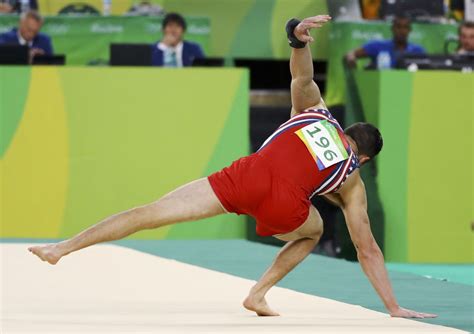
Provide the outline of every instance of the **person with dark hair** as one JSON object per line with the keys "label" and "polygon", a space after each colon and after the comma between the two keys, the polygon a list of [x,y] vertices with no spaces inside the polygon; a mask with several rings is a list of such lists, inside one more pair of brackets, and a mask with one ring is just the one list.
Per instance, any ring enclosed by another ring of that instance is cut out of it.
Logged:
{"label": "person with dark hair", "polygon": [[198,58],[204,58],[205,56],[203,51],[199,44],[183,40],[184,34],[187,28],[186,20],[180,14],[174,13],[168,13],[165,17],[162,23],[163,38],[153,46],[152,57],[152,64],[156,66],[173,67],[191,66],[194,60]]}
{"label": "person with dark hair", "polygon": [[359,150],[358,151],[359,155],[364,155],[372,159],[381,151],[383,144],[383,140],[381,134],[377,128],[371,124],[367,123],[358,122],[348,127],[344,130],[344,133],[355,141]]}
{"label": "person with dark hair", "polygon": [[464,21],[459,27],[459,32],[458,30],[459,38],[459,46],[456,52],[458,54],[474,54],[474,22],[466,21]]}
{"label": "person with dark hair", "polygon": [[120,239],[138,231],[227,213],[246,214],[254,217],[257,221],[256,232],[263,236],[272,236],[287,242],[270,267],[252,289],[243,303],[244,307],[262,316],[274,316],[279,314],[269,307],[265,299],[266,293],[306,257],[317,244],[322,234],[323,224],[317,208],[312,205],[309,199],[313,196],[323,196],[340,207],[343,212],[362,267],[391,316],[423,318],[436,316],[408,310],[399,306],[392,289],[384,263],[383,255],[371,232],[364,184],[360,176],[359,167],[373,159],[381,150],[383,143],[380,133],[374,126],[366,123],[359,123],[349,127],[344,131],[328,110],[313,79],[313,64],[309,43],[314,40],[309,34],[310,29],[320,27],[331,19],[326,15],[319,15],[300,21],[293,19],[287,23],[287,33],[292,49],[290,61],[292,110],[288,121],[284,123],[268,138],[257,152],[234,162],[229,166],[209,176],[187,184],[166,195],[155,202],[114,215],[91,227],[68,240],[54,244],[30,247],[30,251],[44,261],[55,264],[67,254],[98,243]]}
{"label": "person with dark hair", "polygon": [[33,10],[31,10],[22,14],[20,17],[19,27],[11,30],[11,31],[0,34],[0,44],[15,45],[27,45],[30,49],[30,58],[32,59],[37,55],[53,55],[53,48],[51,38],[47,35],[39,32],[43,24],[43,18],[39,13]]}
{"label": "person with dark hair", "polygon": [[424,54],[426,53],[423,47],[409,42],[408,37],[411,31],[411,22],[409,18],[403,16],[399,16],[394,18],[391,29],[392,33],[392,40],[380,40],[370,41],[361,47],[351,51],[345,55],[345,63],[350,67],[356,67],[356,59],[369,57],[371,60],[369,67],[373,68],[380,67],[378,64],[378,58],[381,54],[388,58],[388,67],[395,67],[397,61],[399,57],[405,54]]}

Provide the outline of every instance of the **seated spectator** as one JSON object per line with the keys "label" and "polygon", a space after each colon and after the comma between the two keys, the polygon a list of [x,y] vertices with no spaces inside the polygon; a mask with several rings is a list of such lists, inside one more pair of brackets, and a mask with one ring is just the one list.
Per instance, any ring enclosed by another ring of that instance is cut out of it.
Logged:
{"label": "seated spectator", "polygon": [[472,22],[466,21],[461,24],[459,28],[459,45],[458,49],[456,53],[459,54],[474,54],[474,22]]}
{"label": "seated spectator", "polygon": [[26,4],[27,9],[22,7],[26,5],[22,3],[21,4],[21,0],[0,0],[0,13],[20,13],[26,10],[38,10],[38,4],[37,0],[29,0],[27,4]]}
{"label": "seated spectator", "polygon": [[202,49],[199,44],[183,40],[183,37],[186,30],[186,23],[184,19],[180,14],[174,13],[170,13],[165,16],[162,25],[163,37],[161,41],[156,44],[153,48],[152,55],[152,64],[156,66],[173,67],[191,66],[195,58],[203,58],[205,57]]}
{"label": "seated spectator", "polygon": [[15,28],[8,32],[0,34],[0,44],[19,45],[26,45],[30,47],[30,55],[31,59],[37,55],[53,55],[53,49],[50,37],[39,32],[43,23],[43,18],[35,11],[31,10],[22,14],[20,18],[19,29]]}
{"label": "seated spectator", "polygon": [[390,57],[390,67],[395,67],[397,61],[400,56],[404,54],[425,54],[425,50],[421,46],[414,44],[408,42],[408,37],[411,30],[411,22],[409,18],[403,17],[395,17],[392,23],[392,40],[382,40],[370,41],[361,47],[350,52],[345,57],[346,63],[351,67],[355,67],[357,58],[370,57],[371,61],[369,67],[376,68],[377,61],[377,57],[383,52],[387,53]]}

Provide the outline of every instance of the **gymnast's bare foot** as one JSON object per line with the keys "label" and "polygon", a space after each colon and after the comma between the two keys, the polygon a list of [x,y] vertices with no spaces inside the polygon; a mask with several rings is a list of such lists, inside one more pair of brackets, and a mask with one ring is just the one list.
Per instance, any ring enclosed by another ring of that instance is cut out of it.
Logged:
{"label": "gymnast's bare foot", "polygon": [[276,312],[271,309],[268,305],[264,297],[262,297],[255,295],[251,294],[244,300],[243,305],[248,310],[256,312],[258,316],[279,316],[279,313]]}
{"label": "gymnast's bare foot", "polygon": [[55,264],[60,260],[63,255],[60,251],[58,245],[56,244],[47,244],[49,245],[39,246],[33,246],[28,248],[28,250],[39,257],[42,261],[46,261],[51,264],[53,265]]}

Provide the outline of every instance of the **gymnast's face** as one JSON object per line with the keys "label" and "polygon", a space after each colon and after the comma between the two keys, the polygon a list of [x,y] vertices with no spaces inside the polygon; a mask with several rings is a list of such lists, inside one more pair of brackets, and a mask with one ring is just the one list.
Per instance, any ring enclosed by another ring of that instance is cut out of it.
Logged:
{"label": "gymnast's face", "polygon": [[360,167],[370,161],[370,157],[364,154],[359,154],[359,149],[357,145],[357,144],[353,138],[346,134],[345,136],[349,143],[353,152],[354,152],[358,159]]}

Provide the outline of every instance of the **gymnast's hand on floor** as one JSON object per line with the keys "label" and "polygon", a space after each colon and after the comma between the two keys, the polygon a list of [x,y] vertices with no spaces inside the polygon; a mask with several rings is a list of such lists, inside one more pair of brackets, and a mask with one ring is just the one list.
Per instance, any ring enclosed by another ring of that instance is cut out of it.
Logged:
{"label": "gymnast's hand on floor", "polygon": [[398,307],[394,310],[389,312],[391,317],[412,318],[434,318],[438,316],[434,314],[424,313],[418,312],[407,309],[405,309],[401,307]]}
{"label": "gymnast's hand on floor", "polygon": [[329,15],[318,15],[316,16],[311,17],[303,19],[295,28],[294,33],[295,37],[302,42],[313,42],[314,38],[309,33],[310,29],[315,28],[319,28],[332,19]]}

